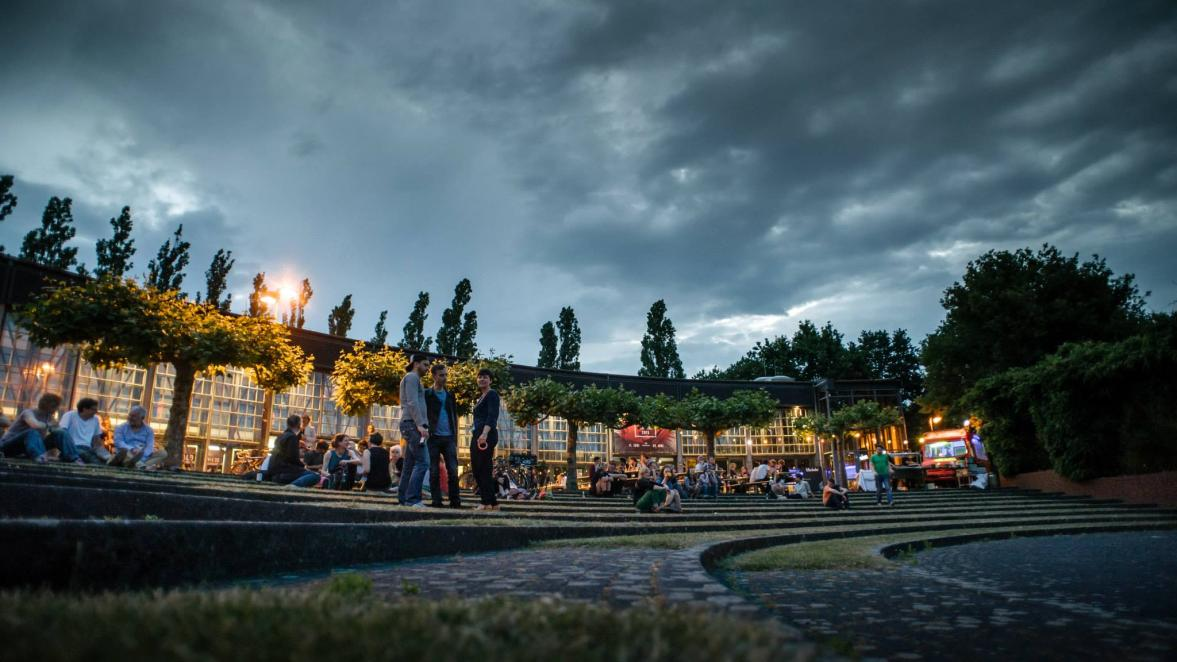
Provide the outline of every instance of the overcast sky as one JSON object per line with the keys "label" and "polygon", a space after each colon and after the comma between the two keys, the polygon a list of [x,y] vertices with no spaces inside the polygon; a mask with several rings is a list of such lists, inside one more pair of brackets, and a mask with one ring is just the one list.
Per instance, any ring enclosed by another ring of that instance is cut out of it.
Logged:
{"label": "overcast sky", "polygon": [[257,270],[291,283],[309,276],[315,289],[307,326],[325,332],[327,312],[349,292],[358,310],[352,336],[369,337],[380,310],[388,309],[395,342],[419,289],[433,296],[426,332],[434,334],[459,278],[472,279],[480,345],[534,363],[540,325],[574,305],[583,330],[583,369],[635,373],[646,312],[654,299],[666,299],[687,372],[737,359],[759,338],[792,332],[801,319],[829,320],[850,337],[865,328],[907,328],[918,341],[942,319],[939,295],[983,251],[1054,243],[1067,253],[1102,254],[1116,272],[1134,272],[1155,309],[1171,310],[1177,291],[1177,9],[1171,1],[950,2],[522,1],[325,2],[37,0],[6,3],[0,14],[0,172],[16,175],[19,207],[0,227],[0,242],[14,253],[52,195],[73,197],[81,261],[94,265],[93,245],[124,203],[134,208],[137,274],[179,222],[194,248],[185,289],[196,292],[215,249],[231,248],[238,259],[230,284],[240,311]]}

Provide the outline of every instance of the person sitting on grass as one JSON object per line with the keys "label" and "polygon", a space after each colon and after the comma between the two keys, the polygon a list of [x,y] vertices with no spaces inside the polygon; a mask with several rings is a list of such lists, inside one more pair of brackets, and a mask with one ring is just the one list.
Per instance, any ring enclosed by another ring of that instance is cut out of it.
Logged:
{"label": "person sitting on grass", "polygon": [[112,457],[103,444],[104,435],[98,415],[99,402],[92,398],[82,398],[77,403],[76,410],[68,412],[61,417],[60,427],[73,445],[78,457],[88,464],[106,464]]}
{"label": "person sitting on grass", "polygon": [[81,464],[85,464],[72,449],[72,444],[65,433],[59,429],[55,429],[53,424],[62,400],[61,396],[53,393],[46,393],[40,397],[36,408],[23,410],[0,441],[0,453],[8,457],[17,457],[23,455],[39,463],[47,463],[52,457],[50,449],[59,449],[61,453],[61,460]]}
{"label": "person sitting on grass", "polygon": [[300,457],[301,425],[301,417],[297,415],[290,415],[287,419],[287,428],[275,441],[268,470],[269,477],[273,482],[294,487],[311,487],[319,481],[319,473],[307,470]]}
{"label": "person sitting on grass", "polygon": [[635,506],[638,512],[647,513],[670,512],[679,513],[682,509],[680,496],[677,491],[656,483],[652,478],[648,468],[640,471],[640,475],[634,490],[635,500]]}
{"label": "person sitting on grass", "polygon": [[115,466],[132,467],[140,469],[155,469],[168,457],[167,450],[155,448],[154,430],[145,421],[147,410],[138,404],[130,408],[126,421],[114,429],[114,455],[107,464]]}
{"label": "person sitting on grass", "polygon": [[849,510],[849,504],[848,491],[842,488],[839,488],[833,480],[828,480],[823,490],[823,503],[826,507],[837,510]]}

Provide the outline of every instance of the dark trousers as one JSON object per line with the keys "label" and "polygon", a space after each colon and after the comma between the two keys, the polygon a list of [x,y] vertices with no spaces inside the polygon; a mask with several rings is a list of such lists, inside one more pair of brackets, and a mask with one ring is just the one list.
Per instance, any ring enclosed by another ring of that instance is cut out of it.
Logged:
{"label": "dark trousers", "polygon": [[483,505],[497,505],[497,486],[493,477],[494,450],[497,444],[497,431],[492,431],[488,436],[486,450],[479,450],[477,442],[477,435],[472,435],[470,450],[472,469],[478,487],[480,499]]}
{"label": "dark trousers", "polygon": [[435,436],[430,436],[427,441],[430,465],[430,491],[433,503],[437,505],[442,505],[442,498],[440,474],[440,458],[444,456],[447,475],[449,501],[451,506],[456,506],[460,504],[460,494],[458,481],[456,439],[454,436],[439,437]]}
{"label": "dark trousers", "polygon": [[826,505],[832,509],[849,509],[849,502],[848,498],[840,494],[835,493],[830,495],[830,497]]}

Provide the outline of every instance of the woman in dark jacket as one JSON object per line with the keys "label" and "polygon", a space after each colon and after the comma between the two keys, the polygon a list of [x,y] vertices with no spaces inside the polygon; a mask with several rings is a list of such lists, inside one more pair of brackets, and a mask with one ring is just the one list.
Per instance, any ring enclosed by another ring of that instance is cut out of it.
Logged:
{"label": "woman in dark jacket", "polygon": [[389,469],[389,451],[382,447],[383,439],[381,433],[375,432],[369,436],[369,446],[364,452],[362,460],[363,471],[366,478],[363,491],[371,491],[386,492],[391,486],[391,477]]}
{"label": "woman in dark jacket", "polygon": [[479,371],[477,379],[480,395],[473,409],[473,425],[470,452],[473,473],[477,483],[481,504],[477,509],[495,511],[499,509],[496,496],[497,488],[493,475],[493,461],[497,440],[497,422],[499,417],[500,403],[499,394],[491,388],[492,378],[491,372],[484,368]]}

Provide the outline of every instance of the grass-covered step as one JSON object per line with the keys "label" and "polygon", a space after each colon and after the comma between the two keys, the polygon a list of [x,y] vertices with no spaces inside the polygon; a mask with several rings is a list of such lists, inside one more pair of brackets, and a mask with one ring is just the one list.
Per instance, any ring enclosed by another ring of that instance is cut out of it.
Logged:
{"label": "grass-covered step", "polygon": [[[153,660],[253,660],[263,662],[318,662],[341,659],[469,660],[498,655],[506,659],[681,662],[688,648],[691,658],[714,660],[734,659],[759,662],[815,659],[814,647],[801,641],[793,630],[768,621],[739,619],[692,609],[657,610],[644,603],[627,610],[549,599],[430,601],[415,599],[384,600],[370,594],[370,583],[356,575],[343,575],[326,591],[317,593],[270,590],[71,596],[24,592],[0,594],[0,634],[5,640],[5,659],[45,662]],[[53,633],[48,636],[29,636],[30,632]]]}

